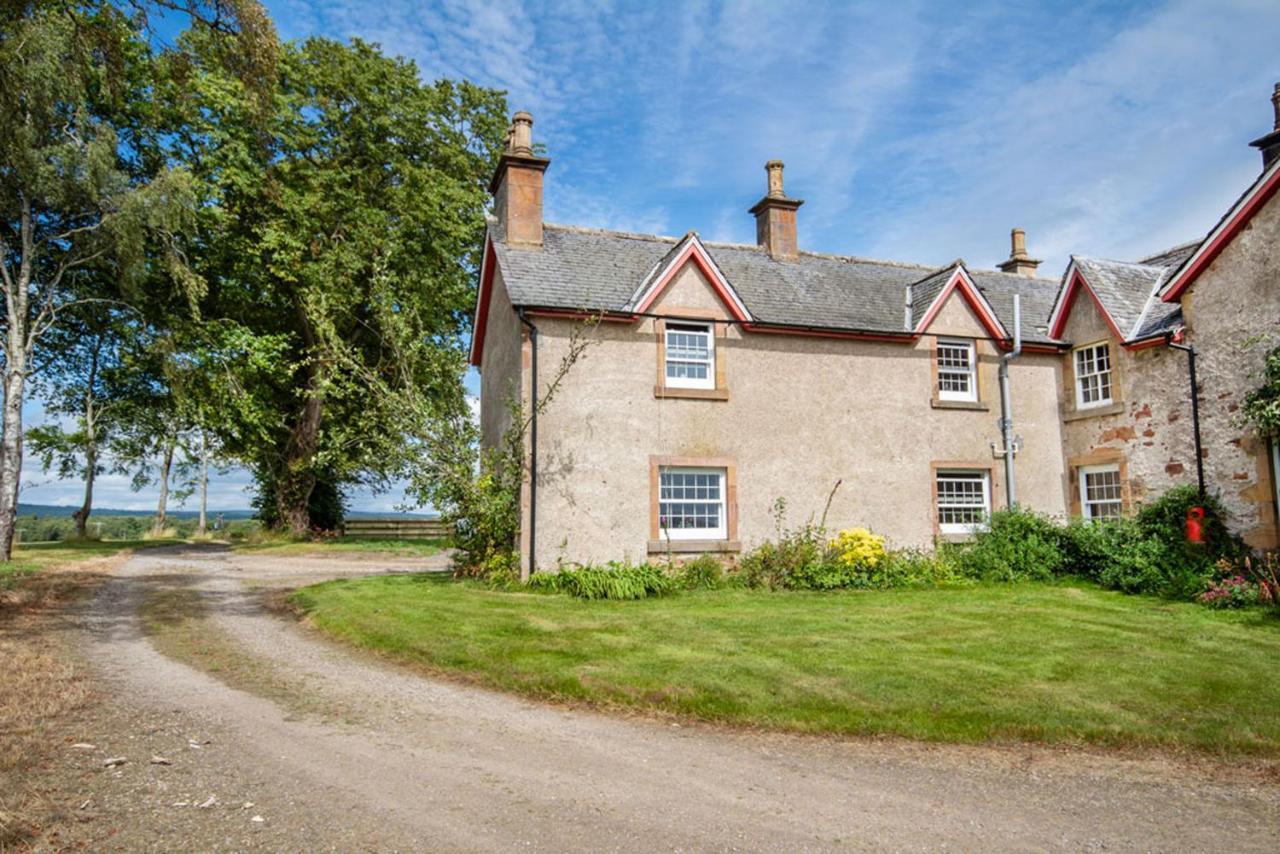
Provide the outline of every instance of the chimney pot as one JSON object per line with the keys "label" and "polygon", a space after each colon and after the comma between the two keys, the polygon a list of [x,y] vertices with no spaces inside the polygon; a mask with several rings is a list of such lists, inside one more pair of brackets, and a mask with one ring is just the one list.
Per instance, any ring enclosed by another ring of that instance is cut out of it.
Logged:
{"label": "chimney pot", "polygon": [[533,156],[532,139],[532,131],[533,119],[530,113],[524,111],[520,111],[514,114],[508,138],[508,151],[512,154],[524,156]]}
{"label": "chimney pot", "polygon": [[1031,258],[1026,251],[1025,232],[1022,228],[1013,228],[1011,232],[1011,253],[1009,259],[999,264],[999,268],[1005,272],[1030,277],[1034,277],[1041,260]]}
{"label": "chimney pot", "polygon": [[1252,147],[1259,149],[1262,155],[1264,172],[1280,157],[1280,82],[1275,84],[1271,99],[1274,117],[1272,131],[1250,143]]}
{"label": "chimney pot", "polygon": [[532,130],[533,120],[529,112],[521,111],[514,114],[507,134],[505,147],[490,185],[490,191],[494,197],[494,211],[504,241],[511,245],[535,248],[542,246],[543,236],[542,202],[543,192],[543,174],[550,162],[547,158],[535,156],[533,150]]}
{"label": "chimney pot", "polygon": [[798,257],[796,211],[804,202],[786,196],[783,187],[783,163],[779,160],[770,160],[764,165],[768,177],[766,193],[749,211],[756,217],[758,245],[767,250],[770,256],[776,260],[789,260]]}
{"label": "chimney pot", "polygon": [[1025,231],[1020,228],[1014,228],[1011,232],[1011,257],[1020,257],[1026,255],[1025,236]]}
{"label": "chimney pot", "polygon": [[774,159],[769,161],[764,165],[768,176],[768,191],[767,195],[771,198],[785,198],[785,194],[783,190],[783,175],[784,165],[782,161]]}

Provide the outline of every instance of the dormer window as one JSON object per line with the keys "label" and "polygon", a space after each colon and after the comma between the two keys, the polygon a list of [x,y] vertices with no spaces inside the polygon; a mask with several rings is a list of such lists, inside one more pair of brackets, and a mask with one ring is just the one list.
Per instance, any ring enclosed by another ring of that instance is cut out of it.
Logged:
{"label": "dormer window", "polygon": [[665,383],[668,388],[714,389],[716,385],[715,354],[715,337],[712,324],[668,321],[665,326]]}
{"label": "dormer window", "polygon": [[957,401],[976,402],[978,398],[975,365],[975,349],[973,340],[955,339],[940,339],[937,343],[937,399],[944,401]]}
{"label": "dormer window", "polygon": [[1077,409],[1084,409],[1101,406],[1112,403],[1112,369],[1109,345],[1105,342],[1082,347],[1074,351]]}

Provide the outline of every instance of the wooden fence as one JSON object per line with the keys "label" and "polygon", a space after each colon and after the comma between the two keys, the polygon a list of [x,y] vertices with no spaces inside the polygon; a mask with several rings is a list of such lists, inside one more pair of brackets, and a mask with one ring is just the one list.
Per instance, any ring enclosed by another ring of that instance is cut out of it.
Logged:
{"label": "wooden fence", "polygon": [[433,539],[446,538],[452,535],[453,531],[452,525],[438,519],[394,518],[355,518],[345,520],[343,527],[343,536],[355,538],[400,539]]}

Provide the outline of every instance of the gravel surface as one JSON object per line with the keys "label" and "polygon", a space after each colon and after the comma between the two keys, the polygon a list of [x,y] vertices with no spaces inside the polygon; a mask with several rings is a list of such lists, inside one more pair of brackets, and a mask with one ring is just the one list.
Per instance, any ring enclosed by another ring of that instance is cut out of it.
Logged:
{"label": "gravel surface", "polygon": [[[331,577],[443,567],[445,559],[278,558],[209,549],[143,551],[131,559],[95,598],[88,620],[87,652],[113,705],[74,737],[94,747],[65,749],[65,770],[89,780],[90,813],[102,816],[99,847],[127,850],[512,850],[1009,850],[1280,851],[1280,788],[1265,770],[1153,756],[1133,757],[1029,747],[974,748],[756,733],[566,709],[415,674],[319,638],[309,629],[261,610],[261,587],[294,586]],[[300,715],[157,653],[140,630],[135,610],[148,592],[173,584],[196,585],[220,631],[275,668],[287,668],[323,705],[350,711],[338,720]],[[122,755],[127,763],[107,769],[102,762]]]}

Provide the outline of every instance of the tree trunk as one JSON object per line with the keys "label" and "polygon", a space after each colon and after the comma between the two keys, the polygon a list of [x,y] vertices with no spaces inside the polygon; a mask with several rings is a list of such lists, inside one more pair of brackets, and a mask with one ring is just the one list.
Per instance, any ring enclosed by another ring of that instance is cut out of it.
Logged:
{"label": "tree trunk", "polygon": [[153,536],[162,536],[167,524],[167,504],[169,493],[169,484],[175,447],[175,442],[171,438],[165,444],[160,473],[159,495],[156,515],[152,530]]}
{"label": "tree trunk", "polygon": [[283,465],[277,479],[276,502],[281,526],[294,536],[304,536],[310,532],[311,525],[309,503],[317,479],[314,468],[314,456],[318,444],[321,416],[321,402],[317,393],[309,389],[307,400],[292,429],[286,446]]}
{"label": "tree trunk", "polygon": [[82,506],[72,514],[75,525],[77,538],[85,539],[87,535],[87,521],[91,513],[94,486],[96,477],[97,448],[91,432],[86,449],[85,489]]}
{"label": "tree trunk", "polygon": [[15,534],[23,450],[23,423],[22,410],[25,388],[25,360],[15,364],[12,358],[16,348],[9,347],[10,358],[4,378],[3,431],[0,441],[0,560],[7,561],[11,560]]}
{"label": "tree trunk", "polygon": [[206,434],[201,429],[200,436],[200,456],[201,470],[199,482],[200,498],[198,523],[196,532],[197,536],[204,536],[207,532],[207,509],[208,479],[208,450]]}

